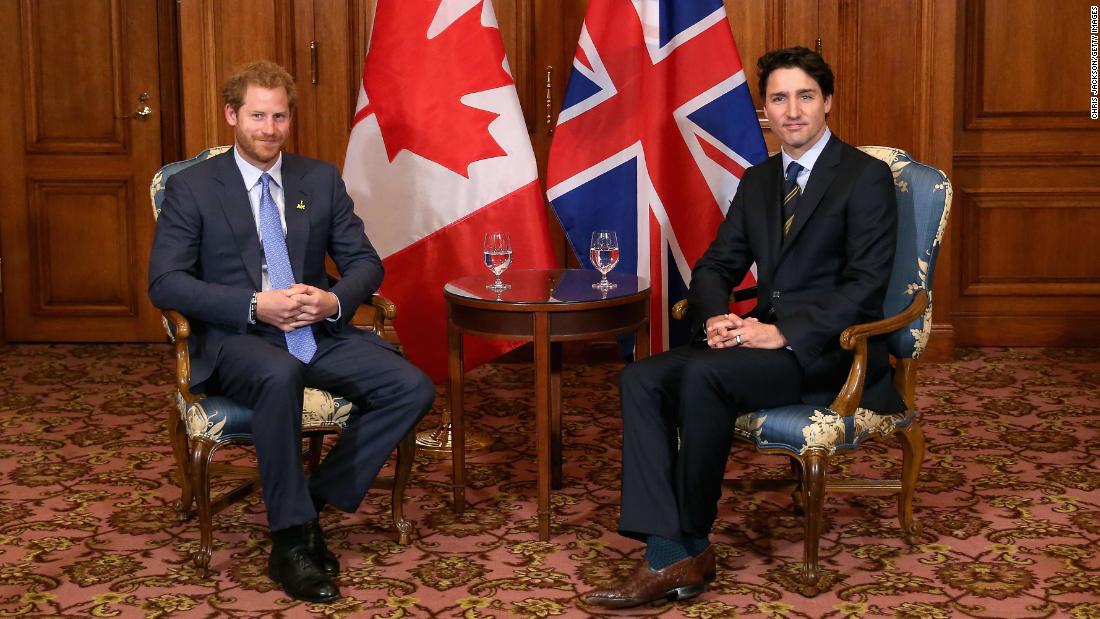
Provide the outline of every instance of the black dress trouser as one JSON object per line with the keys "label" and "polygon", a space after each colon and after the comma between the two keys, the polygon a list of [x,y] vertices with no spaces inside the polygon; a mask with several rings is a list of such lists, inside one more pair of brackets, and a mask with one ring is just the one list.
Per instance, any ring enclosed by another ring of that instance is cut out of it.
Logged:
{"label": "black dress trouser", "polygon": [[623,424],[623,464],[620,533],[643,541],[648,534],[676,540],[707,535],[714,521],[737,414],[770,407],[799,403],[803,372],[792,351],[740,348],[712,349],[699,342],[632,363],[623,370],[620,378]]}

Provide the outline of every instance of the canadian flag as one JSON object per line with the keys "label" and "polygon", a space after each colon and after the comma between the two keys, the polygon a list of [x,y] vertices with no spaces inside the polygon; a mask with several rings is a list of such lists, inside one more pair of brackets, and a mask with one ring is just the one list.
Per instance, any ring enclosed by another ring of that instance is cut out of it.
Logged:
{"label": "canadian flag", "polygon": [[[395,328],[409,358],[437,382],[446,379],[446,321],[442,286],[448,281],[469,274],[487,273],[481,248],[486,231],[509,231],[513,248],[512,269],[551,268],[554,264],[546,211],[537,174],[537,166],[491,2],[480,0],[450,0],[434,1],[379,0],[364,68],[363,79],[343,170],[344,180],[368,235],[387,269],[382,291],[398,305]],[[478,339],[465,345],[466,367],[470,369],[516,346],[517,342]]]}

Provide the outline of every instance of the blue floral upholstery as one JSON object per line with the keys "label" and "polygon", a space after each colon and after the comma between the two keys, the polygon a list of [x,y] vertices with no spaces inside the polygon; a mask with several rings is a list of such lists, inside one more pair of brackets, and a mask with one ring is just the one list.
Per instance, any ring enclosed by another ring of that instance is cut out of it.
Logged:
{"label": "blue floral upholstery", "polygon": [[888,336],[889,353],[899,358],[918,358],[926,346],[931,328],[933,273],[949,215],[953,188],[944,173],[938,169],[913,160],[907,152],[895,148],[865,145],[861,150],[887,163],[893,173],[898,210],[898,241],[893,269],[884,305],[884,315],[889,316],[898,313],[908,306],[917,290],[925,290],[929,297],[929,304],[923,315],[911,323],[907,329],[901,329]]}
{"label": "blue floral upholstery", "polygon": [[[195,402],[188,402],[177,392],[176,403],[189,439],[203,438],[217,443],[232,441],[246,441],[251,439],[253,415],[252,410],[228,398],[221,396],[204,397]],[[359,409],[348,400],[318,389],[306,388],[304,392],[303,429],[316,431],[325,430],[338,431],[344,429],[351,418],[359,415]]]}
{"label": "blue floral upholstery", "polygon": [[811,448],[818,448],[831,455],[837,451],[855,449],[867,438],[889,436],[899,429],[908,427],[916,418],[916,411],[896,414],[879,414],[867,409],[857,409],[854,415],[845,417],[826,407],[798,404],[738,415],[735,424],[736,435],[754,442],[760,448],[785,450],[796,456],[801,455]]}
{"label": "blue floral upholstery", "polygon": [[170,163],[162,167],[155,173],[150,185],[150,194],[155,219],[159,217],[163,205],[165,184],[170,176],[190,166],[229,150],[230,146],[216,146],[204,150],[191,159]]}

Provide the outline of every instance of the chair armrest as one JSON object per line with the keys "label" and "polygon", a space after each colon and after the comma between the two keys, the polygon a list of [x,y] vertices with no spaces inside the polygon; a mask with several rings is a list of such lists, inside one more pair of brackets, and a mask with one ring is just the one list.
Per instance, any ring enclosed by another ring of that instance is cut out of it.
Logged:
{"label": "chair armrest", "polygon": [[926,291],[922,289],[915,294],[913,300],[906,309],[892,316],[873,322],[854,325],[844,330],[840,336],[840,344],[844,349],[853,351],[853,360],[847,380],[830,407],[834,411],[843,416],[850,416],[854,413],[862,397],[867,368],[867,341],[869,337],[890,333],[910,323],[922,314],[928,305],[929,299]]}
{"label": "chair armrest", "polygon": [[385,319],[392,320],[396,317],[396,306],[392,301],[380,294],[375,293],[371,299],[371,305],[379,309],[384,316]]}
{"label": "chair armrest", "polygon": [[683,319],[686,314],[688,306],[688,299],[681,299],[674,304],[671,311],[671,314],[674,319],[679,320]]}
{"label": "chair armrest", "polygon": [[[757,286],[751,286],[744,288],[735,290],[730,293],[730,302],[739,302],[754,299],[757,293]],[[681,320],[686,314],[688,306],[688,299],[682,299],[676,302],[672,308],[671,313],[672,317],[677,320]]]}
{"label": "chair armrest", "polygon": [[376,310],[373,317],[373,327],[376,333],[382,336],[385,320],[391,321],[395,318],[397,310],[395,304],[387,298],[379,294],[374,294],[371,299],[371,304]]}
{"label": "chair armrest", "polygon": [[176,382],[177,388],[184,400],[190,403],[197,402],[200,398],[190,391],[190,365],[189,346],[187,340],[190,335],[190,325],[186,317],[174,310],[162,310],[162,315],[170,331],[169,336],[175,346],[176,360]]}

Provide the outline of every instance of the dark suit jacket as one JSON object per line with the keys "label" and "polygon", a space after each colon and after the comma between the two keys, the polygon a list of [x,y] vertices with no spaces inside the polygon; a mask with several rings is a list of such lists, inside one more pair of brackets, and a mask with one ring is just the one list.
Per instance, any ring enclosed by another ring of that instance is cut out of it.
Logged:
{"label": "dark suit jacket", "polygon": [[[747,170],[714,241],[693,269],[688,309],[694,335],[701,335],[708,317],[728,312],[728,295],[755,261],[758,286],[757,306],[749,314],[764,322],[777,324],[804,370],[803,402],[826,405],[834,399],[847,374],[852,356],[839,347],[839,334],[848,326],[883,318],[883,300],[895,253],[897,209],[891,170],[885,164],[832,136],[815,164],[804,193],[800,196],[789,236],[782,238],[782,160],[779,154]],[[904,405],[894,386],[884,339],[869,343],[869,374],[862,400],[864,406],[881,411],[904,411]]]}
{"label": "dark suit jacket", "polygon": [[[155,307],[178,310],[189,318],[191,325],[191,385],[198,386],[211,375],[223,341],[227,336],[252,332],[274,341],[283,341],[283,333],[271,325],[247,323],[251,295],[261,289],[262,249],[244,182],[231,150],[192,166],[168,178],[162,212],[159,217],[150,260],[148,293]],[[328,163],[283,152],[282,170],[288,253],[296,281],[334,292],[339,299],[342,312],[339,322],[322,321],[312,326],[316,336],[357,337],[357,329],[345,327],[357,308],[377,290],[383,278],[383,265],[370,243],[336,168]],[[325,270],[325,252],[331,255],[342,278],[331,286]]]}

